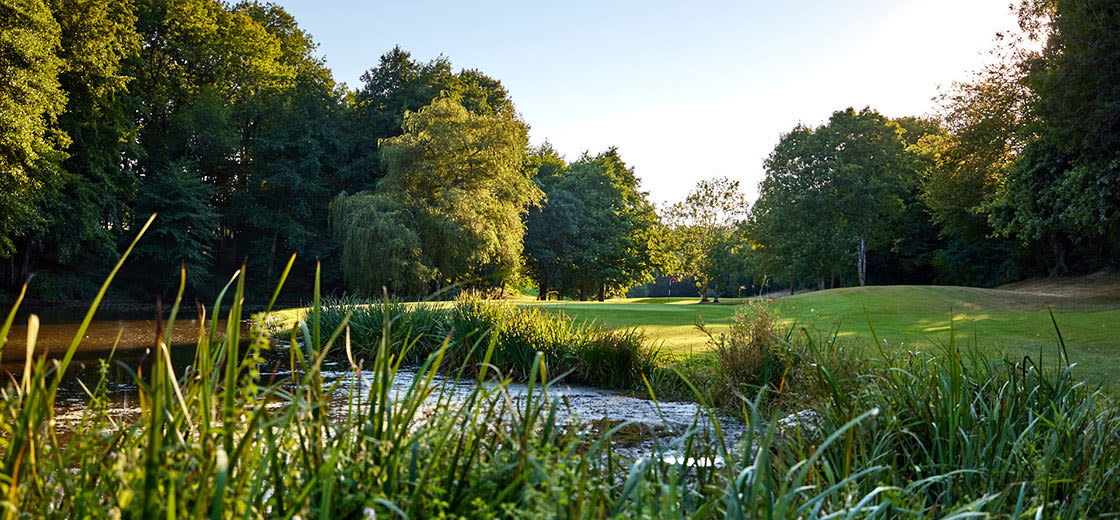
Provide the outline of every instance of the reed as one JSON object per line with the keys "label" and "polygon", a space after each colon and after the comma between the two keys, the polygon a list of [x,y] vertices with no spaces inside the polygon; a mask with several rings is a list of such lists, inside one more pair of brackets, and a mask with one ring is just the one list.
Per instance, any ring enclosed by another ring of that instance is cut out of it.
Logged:
{"label": "reed", "polygon": [[[633,375],[598,374],[599,366],[614,363],[638,368],[627,345],[641,340],[630,332],[612,332],[477,301],[464,301],[440,311],[386,301],[366,312],[317,297],[307,316],[288,331],[290,377],[264,381],[258,368],[266,349],[275,348],[263,326],[254,326],[246,344],[238,335],[246,277],[239,270],[210,308],[197,310],[207,325],[190,368],[176,371],[162,342],[152,347],[156,361],[148,372],[134,374],[143,403],[137,419],[116,420],[105,383],[93,386],[80,424],[63,438],[54,419],[54,396],[79,337],[61,360],[28,357],[26,374],[5,384],[0,392],[0,511],[5,518],[799,518],[1082,518],[1115,516],[1120,509],[1120,423],[1114,401],[1077,381],[1062,344],[1056,349],[1062,368],[1045,372],[1039,359],[991,360],[951,341],[937,357],[884,349],[872,364],[840,364],[836,344],[790,342],[801,368],[798,383],[814,408],[793,422],[766,402],[782,385],[762,384],[757,392],[737,391],[739,419],[720,418],[707,403],[702,383],[677,370],[677,376],[706,406],[686,433],[654,441],[649,454],[632,461],[616,453],[611,441],[626,423],[601,432],[557,419],[565,406],[553,383],[568,368],[591,381],[625,387]],[[324,378],[325,361],[345,358],[353,375],[332,381]],[[743,433],[738,443],[718,436],[731,419]],[[165,329],[171,330],[180,311],[182,282]],[[656,380],[637,374],[651,394],[657,394]],[[511,392],[513,378],[525,381],[524,391]],[[219,331],[214,319],[224,315],[231,325]]]}

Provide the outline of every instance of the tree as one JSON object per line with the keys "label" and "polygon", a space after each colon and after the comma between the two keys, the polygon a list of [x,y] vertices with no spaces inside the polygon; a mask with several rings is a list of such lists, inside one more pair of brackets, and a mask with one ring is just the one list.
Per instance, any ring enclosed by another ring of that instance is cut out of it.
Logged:
{"label": "tree", "polygon": [[344,276],[354,290],[369,296],[380,296],[383,288],[393,294],[422,294],[427,288],[427,284],[437,276],[432,267],[425,263],[423,244],[417,231],[421,226],[416,222],[417,212],[403,203],[383,194],[364,192],[355,195],[339,194],[330,205],[331,225],[336,240],[343,244],[341,263]]}
{"label": "tree", "polygon": [[[388,171],[375,190],[378,197],[361,196],[348,205],[339,204],[341,213],[333,214],[334,222],[341,222],[361,204],[371,206],[370,212],[392,213],[391,225],[409,229],[419,242],[424,269],[412,269],[429,273],[438,290],[443,283],[472,282],[485,278],[499,283],[520,266],[524,228],[521,215],[530,207],[539,203],[543,195],[523,168],[527,137],[525,125],[511,112],[483,115],[469,112],[456,99],[445,97],[418,111],[407,114],[404,121],[404,134],[381,142],[381,159]],[[373,237],[346,233],[340,236],[346,272],[352,272],[362,266],[367,269],[384,261],[380,251],[363,241]],[[362,281],[348,276],[348,282],[358,290],[369,292],[380,288],[356,285]],[[392,261],[412,266],[413,257]],[[408,283],[398,280],[392,285],[403,288]],[[402,208],[406,208],[410,218],[400,217]],[[413,250],[401,247],[396,252]]]}
{"label": "tree", "polygon": [[932,218],[945,236],[956,236],[973,243],[984,242],[993,231],[989,224],[987,204],[992,200],[1023,146],[1023,130],[1028,118],[1026,105],[1030,98],[1030,92],[1022,82],[1023,70],[1017,57],[1022,53],[1010,39],[1001,39],[1000,46],[992,53],[994,61],[975,74],[971,82],[955,83],[941,96],[943,131],[927,133],[912,146],[914,151],[924,156],[928,162],[922,173],[922,199],[930,209]]}
{"label": "tree", "polygon": [[710,288],[716,289],[715,302],[719,297],[718,287],[710,287],[723,271],[725,275],[727,257],[732,254],[734,230],[748,213],[748,204],[738,181],[727,178],[701,179],[683,200],[668,208],[666,220],[671,229],[671,246],[677,257],[677,273],[691,276],[696,280],[701,296],[701,302],[707,302]]}
{"label": "tree", "polygon": [[626,165],[615,147],[594,156],[585,154],[570,166],[570,172],[555,183],[555,188],[573,195],[569,200],[578,199],[583,207],[578,216],[578,234],[565,244],[558,261],[563,267],[560,283],[563,291],[585,301],[594,293],[601,302],[610,294],[652,279],[652,274],[663,261],[658,243],[661,233],[661,223],[645,192],[639,191],[639,181],[632,168]]}
{"label": "tree", "polygon": [[134,146],[135,126],[123,97],[130,78],[122,71],[122,63],[139,52],[139,37],[135,30],[136,19],[131,1],[122,0],[51,0],[51,9],[61,28],[61,43],[59,54],[66,64],[58,77],[67,97],[65,112],[59,116],[58,126],[69,138],[68,157],[61,163],[59,195],[40,201],[40,210],[48,224],[30,240],[26,247],[43,244],[46,256],[62,263],[109,261],[117,257],[115,232],[128,217],[126,203],[136,195],[137,178],[122,165],[121,156],[136,156]]}
{"label": "tree", "polygon": [[381,164],[379,148],[381,140],[401,135],[406,113],[419,110],[428,105],[443,92],[448,91],[455,80],[449,60],[441,56],[427,63],[422,63],[411,58],[411,54],[397,46],[390,51],[382,55],[377,66],[365,72],[360,78],[363,84],[355,93],[355,105],[349,130],[352,135],[352,151],[344,173],[345,182],[341,189],[354,190],[372,189],[380,178],[385,175],[385,167]]}
{"label": "tree", "polygon": [[905,147],[902,128],[896,123],[868,108],[857,112],[851,108],[833,113],[827,124],[815,129],[799,126],[782,138],[765,163],[766,173],[752,217],[752,239],[757,243],[758,253],[766,257],[759,266],[774,278],[785,279],[791,286],[799,279],[816,279],[821,288],[828,279],[852,270],[861,286],[867,282],[868,251],[889,242],[892,219],[903,212],[906,191],[903,178],[913,175],[916,163]]}
{"label": "tree", "polygon": [[[1102,0],[1025,1],[1019,6],[1021,24],[1030,34],[1047,36],[1044,50],[1023,57],[1023,84],[1030,89],[1028,143],[1001,188],[998,200],[993,205],[993,217],[1000,230],[1027,241],[1049,239],[1054,255],[1054,266],[1058,272],[1067,270],[1068,251],[1075,246],[1085,253],[1081,258],[1099,258],[1112,267],[1120,264],[1120,191],[1115,188],[1120,179],[1120,36],[1115,29],[1120,19],[1115,3]],[[1100,267],[1090,260],[1084,268]]]}
{"label": "tree", "polygon": [[578,195],[557,186],[561,179],[570,174],[570,169],[567,163],[548,142],[530,152],[527,157],[527,169],[534,172],[534,180],[547,197],[540,206],[530,208],[525,217],[526,230],[524,244],[524,256],[527,273],[539,286],[538,299],[547,299],[549,292],[561,288],[562,277],[567,267],[562,259],[568,258],[573,254],[571,250],[580,232],[580,223],[586,209]]}
{"label": "tree", "polygon": [[29,225],[42,223],[42,218],[35,210],[34,202],[57,186],[58,176],[57,169],[67,142],[66,136],[54,126],[65,105],[66,96],[60,87],[58,76],[66,64],[58,54],[60,42],[60,27],[42,0],[0,1],[0,33],[5,43],[0,48],[0,71],[4,72],[0,85],[0,257],[10,256],[14,250],[13,237],[25,233]]}
{"label": "tree", "polygon": [[153,213],[158,213],[157,220],[160,224],[154,227],[137,246],[133,254],[134,262],[144,267],[137,270],[150,287],[154,285],[167,295],[178,280],[178,268],[181,264],[186,269],[188,290],[198,290],[209,278],[209,269],[213,264],[213,249],[219,214],[210,206],[211,187],[201,181],[196,171],[191,171],[189,162],[182,161],[172,164],[150,181],[145,183],[134,203],[136,219],[145,220]]}

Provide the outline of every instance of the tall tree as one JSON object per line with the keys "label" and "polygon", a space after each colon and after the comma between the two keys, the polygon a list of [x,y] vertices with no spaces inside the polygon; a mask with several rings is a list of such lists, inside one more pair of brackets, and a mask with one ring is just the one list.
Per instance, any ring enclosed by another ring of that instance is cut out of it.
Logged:
{"label": "tall tree", "polygon": [[566,270],[565,259],[572,255],[576,239],[579,235],[581,218],[586,209],[578,195],[557,186],[560,181],[571,172],[568,164],[548,142],[528,153],[527,168],[534,173],[535,181],[545,194],[546,200],[539,206],[529,208],[525,218],[526,230],[524,244],[524,254],[527,273],[539,286],[538,299],[547,299],[550,291],[559,290],[562,284],[562,276]]}
{"label": "tall tree", "polygon": [[834,113],[827,123],[815,129],[800,126],[784,136],[766,162],[766,174],[753,216],[754,237],[764,255],[772,257],[760,265],[776,270],[773,274],[787,278],[792,285],[797,278],[816,278],[820,286],[835,275],[853,271],[860,285],[866,284],[868,251],[889,241],[891,220],[903,211],[905,191],[903,177],[917,167],[902,138],[904,130],[896,123],[870,109],[856,111],[850,108]]}
{"label": "tall tree", "polygon": [[570,166],[570,172],[555,183],[555,189],[565,191],[579,200],[583,207],[578,217],[578,233],[565,246],[559,261],[566,268],[561,276],[561,285],[566,292],[585,300],[593,293],[601,301],[611,293],[620,291],[632,285],[650,280],[655,269],[664,262],[664,252],[659,246],[662,233],[662,224],[645,192],[640,191],[638,179],[632,167],[627,166],[615,147],[594,156],[586,154]]}
{"label": "tall tree", "polygon": [[666,220],[671,230],[671,246],[678,259],[676,271],[680,274],[691,275],[697,282],[702,302],[707,302],[710,290],[715,288],[715,301],[719,298],[718,287],[711,287],[727,269],[727,257],[732,254],[735,230],[748,214],[748,203],[738,181],[725,177],[700,180],[682,201],[675,204],[668,209]]}
{"label": "tall tree", "polygon": [[122,69],[122,63],[139,52],[139,37],[135,30],[136,19],[132,2],[125,0],[51,0],[52,11],[61,28],[60,54],[66,64],[60,75],[60,82],[68,97],[65,111],[59,118],[58,127],[70,137],[68,157],[62,164],[60,195],[41,201],[42,212],[48,219],[48,225],[29,241],[28,247],[41,246],[46,256],[58,262],[70,264],[82,262],[92,266],[116,257],[116,232],[127,217],[127,202],[134,197],[138,179],[123,165],[122,156],[136,156],[134,144],[135,126],[124,98],[129,78]]}
{"label": "tall tree", "polygon": [[58,78],[66,63],[58,54],[61,29],[43,0],[5,0],[0,3],[0,29],[4,42],[0,49],[0,71],[4,72],[0,85],[0,257],[9,257],[14,250],[13,237],[27,232],[29,226],[42,224],[43,218],[36,213],[34,202],[58,185],[58,164],[63,160],[67,137],[54,126],[64,108],[67,97],[60,87]]}
{"label": "tall tree", "polygon": [[134,262],[142,266],[131,278],[168,295],[178,280],[178,269],[181,264],[186,271],[188,289],[197,290],[210,279],[209,270],[213,263],[218,214],[210,204],[212,187],[204,183],[196,172],[191,171],[191,162],[183,160],[170,165],[142,187],[133,205],[138,217],[146,220],[152,213],[158,213],[157,224],[134,251]]}
{"label": "tall tree", "polygon": [[[1067,270],[1068,251],[1074,246],[1086,253],[1080,257],[1099,258],[1107,265],[1120,265],[1120,189],[1120,117],[1120,37],[1115,29],[1120,22],[1120,12],[1114,2],[1103,0],[1024,1],[1019,8],[1023,29],[1047,36],[1044,50],[1026,57],[1024,83],[1033,94],[1028,107],[1034,117],[1029,127],[1029,143],[1003,185],[1000,200],[995,205],[995,217],[1002,230],[1027,240],[1048,239],[1054,253],[1057,271]],[[1085,262],[1090,269],[1098,266]]]}
{"label": "tall tree", "polygon": [[[526,126],[511,112],[485,115],[470,112],[454,98],[443,97],[417,112],[406,114],[403,135],[382,142],[381,159],[388,171],[376,190],[379,196],[338,200],[332,214],[332,222],[347,221],[356,211],[395,212],[401,216],[384,215],[376,219],[410,230],[419,239],[423,265],[438,289],[444,283],[475,283],[484,278],[500,283],[520,266],[524,230],[522,216],[529,206],[538,204],[543,195],[523,169],[527,138]],[[376,255],[380,251],[409,251],[413,249],[387,244],[379,248],[361,240],[391,241],[396,239],[368,234],[345,233],[339,236],[347,264],[377,265],[379,256],[353,255],[351,251],[366,251]],[[360,280],[349,276],[348,280],[357,290],[375,293],[380,288],[359,286]],[[351,272],[357,267],[346,264],[343,271]],[[405,286],[405,282],[399,281],[394,285]],[[402,260],[404,266],[413,260]]]}

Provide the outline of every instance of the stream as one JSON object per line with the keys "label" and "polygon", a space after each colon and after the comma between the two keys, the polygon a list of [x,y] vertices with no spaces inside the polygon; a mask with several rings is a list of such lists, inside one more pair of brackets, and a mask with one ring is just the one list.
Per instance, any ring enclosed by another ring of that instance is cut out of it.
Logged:
{"label": "stream", "polygon": [[[102,363],[116,344],[112,362],[105,364],[107,389],[111,402],[109,414],[125,422],[138,416],[138,390],[131,372],[137,369],[150,370],[151,359],[148,346],[154,344],[157,320],[112,317],[93,321],[85,333],[73,363],[60,388],[56,403],[56,424],[63,432],[79,423],[89,398],[85,388],[92,388],[99,382]],[[694,402],[657,402],[610,390],[558,383],[548,389],[549,398],[561,398],[556,421],[562,425],[597,424],[600,432],[624,421],[636,425],[625,443],[616,442],[616,451],[635,459],[652,453],[655,443],[665,444],[682,434],[699,421],[699,429],[710,428],[710,422]],[[48,315],[40,329],[35,355],[62,356],[79,327],[74,321],[52,320]],[[370,381],[368,374],[363,378],[343,360],[327,360],[323,369],[324,384],[328,387],[338,382],[335,400],[342,403],[354,387],[366,397]],[[197,320],[178,320],[169,343],[173,365],[180,374],[193,362],[199,324]],[[16,325],[11,331],[0,361],[0,372],[6,377],[18,378],[24,366],[26,325]],[[289,348],[284,341],[274,341],[260,368],[262,382],[290,377],[288,369]],[[463,398],[473,390],[474,381],[459,382],[437,379],[436,383],[445,385],[445,395],[454,400]],[[721,425],[729,448],[737,441],[745,428],[740,420],[721,418]],[[416,371],[403,369],[397,373],[390,395],[406,391],[416,377]],[[524,399],[530,391],[525,383],[510,382],[504,389],[515,402]],[[672,454],[661,454],[670,461]]]}

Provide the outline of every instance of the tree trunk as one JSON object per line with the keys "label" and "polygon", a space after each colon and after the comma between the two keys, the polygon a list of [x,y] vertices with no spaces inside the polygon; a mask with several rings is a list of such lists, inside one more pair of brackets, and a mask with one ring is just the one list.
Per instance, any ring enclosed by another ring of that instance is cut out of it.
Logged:
{"label": "tree trunk", "polygon": [[276,257],[278,248],[278,242],[280,231],[276,230],[273,237],[271,249],[271,254],[269,260],[267,271],[267,278],[265,279],[271,280],[273,276],[275,264]]}
{"label": "tree trunk", "polygon": [[587,301],[588,297],[588,290],[586,286],[581,286],[579,291],[579,295],[580,301]]}
{"label": "tree trunk", "polygon": [[605,284],[600,284],[599,287],[597,295],[597,299],[600,303],[601,302],[605,301]]}
{"label": "tree trunk", "polygon": [[701,290],[701,298],[700,303],[706,303],[709,301],[708,296],[708,281],[705,279],[702,285]]}
{"label": "tree trunk", "polygon": [[866,237],[861,234],[857,254],[857,276],[861,287],[866,285]]}
{"label": "tree trunk", "polygon": [[1065,274],[1068,270],[1066,261],[1067,249],[1062,236],[1056,231],[1052,231],[1050,234],[1051,245],[1055,264],[1053,274]]}
{"label": "tree trunk", "polygon": [[548,288],[547,285],[541,284],[539,286],[539,291],[538,295],[537,300],[542,301],[547,301]]}

